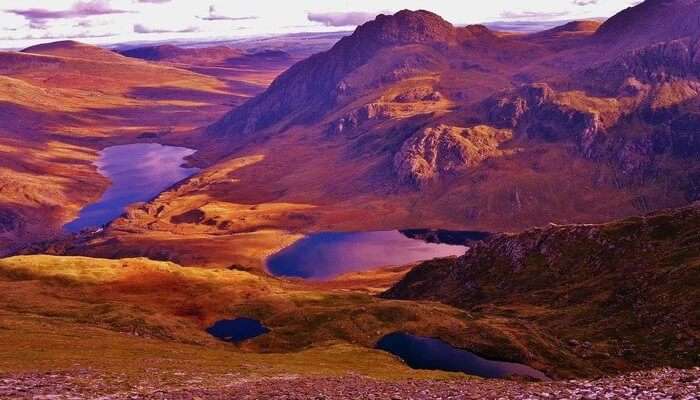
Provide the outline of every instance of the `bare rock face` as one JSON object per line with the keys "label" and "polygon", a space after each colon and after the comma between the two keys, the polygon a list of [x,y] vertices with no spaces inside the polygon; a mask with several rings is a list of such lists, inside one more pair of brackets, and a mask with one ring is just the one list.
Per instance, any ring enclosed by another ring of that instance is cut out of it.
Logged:
{"label": "bare rock face", "polygon": [[402,182],[423,185],[434,180],[442,174],[453,172],[475,166],[485,159],[502,154],[498,148],[501,143],[512,138],[512,132],[505,129],[497,129],[482,125],[469,128],[465,128],[443,125],[434,126],[419,131],[405,142],[394,158],[394,168]]}
{"label": "bare rock face", "polygon": [[[688,38],[655,44],[628,52],[612,60],[586,69],[581,75],[579,79],[592,89],[597,90],[605,90],[609,96],[636,96],[640,94],[649,95],[653,97],[663,96],[663,93],[653,92],[649,89],[665,85],[676,85],[690,81],[697,81],[700,76],[700,40]],[[675,88],[674,92],[682,91]]]}
{"label": "bare rock face", "polygon": [[500,125],[504,125],[513,128],[517,127],[525,116],[530,112],[553,102],[555,97],[554,92],[547,84],[534,84],[525,86],[515,93],[497,98],[488,104],[489,109],[489,118],[490,122]]}
{"label": "bare rock face", "polygon": [[546,141],[574,140],[583,154],[590,157],[595,150],[595,145],[603,131],[599,115],[593,111],[581,111],[557,101],[554,91],[546,84],[531,84],[523,87],[513,93],[487,101],[488,120],[494,125],[514,129],[532,139],[542,139]]}

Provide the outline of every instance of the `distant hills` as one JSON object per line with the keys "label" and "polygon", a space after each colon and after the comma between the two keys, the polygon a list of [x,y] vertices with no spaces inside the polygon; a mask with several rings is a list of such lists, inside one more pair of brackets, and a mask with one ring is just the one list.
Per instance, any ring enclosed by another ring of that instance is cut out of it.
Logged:
{"label": "distant hills", "polygon": [[248,60],[254,59],[285,60],[291,58],[291,55],[281,50],[267,50],[256,52],[247,52],[223,45],[208,47],[181,47],[173,45],[164,44],[155,46],[142,47],[121,51],[120,54],[129,57],[151,61],[167,62],[194,65],[218,65],[223,66],[244,63]]}

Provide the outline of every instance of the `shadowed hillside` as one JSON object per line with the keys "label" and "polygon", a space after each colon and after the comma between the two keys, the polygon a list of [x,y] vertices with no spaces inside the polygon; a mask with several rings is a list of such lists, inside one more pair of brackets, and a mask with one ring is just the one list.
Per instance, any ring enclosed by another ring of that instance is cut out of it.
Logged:
{"label": "shadowed hillside", "polygon": [[381,297],[385,298],[438,301],[472,311],[512,317],[533,322],[584,359],[595,359],[599,366],[628,365],[637,368],[651,368],[663,365],[692,366],[699,362],[700,321],[697,313],[700,288],[700,203],[692,206],[600,225],[551,226],[510,235],[501,235],[477,244],[460,259],[427,262],[415,268]]}

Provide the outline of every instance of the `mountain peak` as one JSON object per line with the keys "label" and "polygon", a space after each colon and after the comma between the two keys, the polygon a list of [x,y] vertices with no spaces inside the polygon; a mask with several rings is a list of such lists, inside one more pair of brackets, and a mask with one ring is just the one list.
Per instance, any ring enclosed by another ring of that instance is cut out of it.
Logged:
{"label": "mountain peak", "polygon": [[[344,81],[347,76],[369,62],[378,53],[388,48],[410,45],[421,45],[428,49],[443,48],[456,41],[458,30],[452,25],[436,14],[422,10],[416,11],[404,10],[392,15],[380,15],[374,20],[359,26],[353,34],[342,39],[328,51],[317,54],[295,65],[277,78],[265,92],[231,112],[218,122],[208,128],[208,132],[216,134],[235,132],[248,133],[268,127],[284,118],[293,116],[297,122],[317,119],[330,109],[337,106],[340,98],[351,92]],[[408,68],[389,66],[376,66],[372,76],[381,78],[383,74],[392,74],[387,68]],[[427,57],[422,57],[420,62],[427,62]],[[301,103],[298,99],[306,100]]]}
{"label": "mountain peak", "polygon": [[444,42],[453,40],[456,33],[454,26],[436,14],[423,10],[414,11],[408,10],[402,10],[393,15],[379,14],[375,20],[366,23],[357,28],[351,38],[366,38],[378,41],[383,44],[398,44]]}

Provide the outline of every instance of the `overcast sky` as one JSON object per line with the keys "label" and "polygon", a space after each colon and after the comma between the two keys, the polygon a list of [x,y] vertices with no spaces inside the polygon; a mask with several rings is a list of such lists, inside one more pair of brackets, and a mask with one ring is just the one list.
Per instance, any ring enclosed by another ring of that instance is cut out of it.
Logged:
{"label": "overcast sky", "polygon": [[70,39],[99,44],[148,40],[229,38],[280,33],[348,30],[380,13],[389,13],[404,9],[425,9],[436,12],[456,25],[497,21],[533,20],[538,21],[579,19],[610,16],[639,0],[376,0],[61,0],[0,0],[0,48],[19,48],[38,43],[63,39]]}

